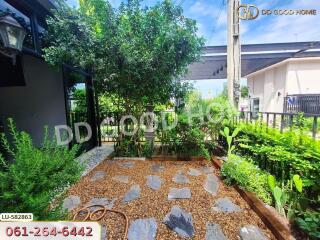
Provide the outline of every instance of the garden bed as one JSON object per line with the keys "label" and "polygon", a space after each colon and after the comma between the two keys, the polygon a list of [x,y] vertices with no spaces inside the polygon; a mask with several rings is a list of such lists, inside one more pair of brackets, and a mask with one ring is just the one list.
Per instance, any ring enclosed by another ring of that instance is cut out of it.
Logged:
{"label": "garden bed", "polygon": [[[276,239],[268,228],[256,213],[252,210],[248,204],[234,188],[227,186],[218,178],[219,188],[217,194],[213,195],[207,192],[204,187],[208,174],[212,171],[214,175],[218,176],[219,172],[217,169],[208,167],[206,161],[156,161],[152,160],[142,161],[105,160],[91,172],[81,180],[68,191],[68,196],[79,196],[81,203],[72,210],[71,215],[88,204],[92,198],[105,198],[110,200],[114,199],[114,204],[112,209],[120,210],[128,216],[130,223],[137,219],[155,218],[158,226],[156,239],[183,239],[161,222],[170,211],[174,204],[192,215],[195,235],[193,239],[203,240],[206,236],[207,227],[207,223],[215,223],[220,225],[223,233],[229,239],[239,239],[239,232],[242,227],[249,225],[254,225],[260,228],[264,235],[271,239]],[[102,224],[107,224],[108,239],[121,239],[124,231],[120,224],[124,220],[114,214],[108,214],[106,218],[102,220]],[[227,197],[242,210],[238,212],[228,213],[213,211],[212,206],[219,199]],[[191,199],[184,199],[168,200],[168,194],[171,188],[183,188],[185,187],[189,188],[191,192]],[[123,198],[131,187],[138,184],[141,189],[140,197],[127,203],[123,203]],[[160,177],[162,181],[161,187],[157,190],[152,190],[146,185],[148,175],[155,175]],[[184,184],[180,184],[173,181],[174,176],[180,171],[189,179],[189,183]],[[198,176],[188,175],[190,168],[199,170],[202,174]],[[128,176],[128,181],[120,182],[115,180],[117,176]],[[106,174],[100,178],[93,181],[94,176],[102,172]]]}
{"label": "garden bed", "polygon": [[[271,207],[262,202],[259,198],[257,198],[255,194],[248,192],[243,190],[237,186],[235,186],[235,188],[239,193],[247,202],[252,209],[258,214],[263,221],[277,238],[281,240],[294,239],[292,235],[290,233],[290,228],[288,225],[287,221],[282,217]],[[223,161],[220,160],[216,158],[212,158],[212,160],[215,166],[219,169],[222,167]]]}

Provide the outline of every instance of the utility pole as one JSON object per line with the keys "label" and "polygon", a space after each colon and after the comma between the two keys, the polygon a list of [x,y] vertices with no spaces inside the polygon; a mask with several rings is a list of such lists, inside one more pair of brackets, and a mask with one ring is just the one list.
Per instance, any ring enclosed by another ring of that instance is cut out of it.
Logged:
{"label": "utility pole", "polygon": [[240,3],[240,0],[228,0],[227,19],[228,29],[227,40],[228,38],[227,51],[227,69],[228,91],[228,97],[230,102],[238,109],[238,105],[240,96],[240,90],[241,68],[241,49],[240,38],[239,19],[239,15],[238,11]]}

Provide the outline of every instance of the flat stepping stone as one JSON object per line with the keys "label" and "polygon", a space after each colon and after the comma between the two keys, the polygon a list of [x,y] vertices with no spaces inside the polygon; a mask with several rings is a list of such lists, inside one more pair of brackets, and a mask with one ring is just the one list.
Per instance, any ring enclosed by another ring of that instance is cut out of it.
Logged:
{"label": "flat stepping stone", "polygon": [[81,201],[79,196],[76,196],[72,195],[64,199],[62,207],[64,209],[70,211],[74,209],[80,205]]}
{"label": "flat stepping stone", "polygon": [[159,176],[150,175],[148,176],[147,177],[147,186],[152,189],[155,190],[157,190],[161,188],[162,180]]}
{"label": "flat stepping stone", "polygon": [[205,240],[227,240],[227,239],[222,230],[219,224],[213,223],[208,222],[206,225],[206,236]]}
{"label": "flat stepping stone", "polygon": [[128,203],[134,200],[139,198],[141,193],[141,189],[139,185],[133,185],[125,195],[123,201],[124,203]]}
{"label": "flat stepping stone", "polygon": [[151,240],[155,239],[157,232],[157,223],[155,218],[151,218],[147,219],[138,219],[132,222],[128,231],[128,240]]}
{"label": "flat stepping stone", "polygon": [[154,164],[153,166],[152,164],[151,170],[152,168],[152,172],[156,173],[163,172],[165,169],[165,167],[158,164]]}
{"label": "flat stepping stone", "polygon": [[214,211],[221,212],[230,213],[237,212],[241,211],[241,208],[237,205],[232,202],[229,198],[221,198],[217,200],[214,205],[213,208]]}
{"label": "flat stepping stone", "polygon": [[208,192],[213,195],[216,195],[218,190],[219,186],[218,178],[214,175],[213,174],[209,174],[208,176],[207,174],[207,178],[204,186],[204,189]]}
{"label": "flat stepping stone", "polygon": [[112,209],[116,200],[118,199],[116,198],[115,198],[109,201],[107,198],[92,198],[88,204],[86,205],[88,206],[97,205],[101,205],[107,207],[108,209]]}
{"label": "flat stepping stone", "polygon": [[202,174],[201,171],[198,170],[193,168],[189,168],[188,174],[192,176],[198,176]]}
{"label": "flat stepping stone", "polygon": [[135,164],[136,163],[130,162],[123,162],[118,164],[123,168],[129,169],[134,168]]}
{"label": "flat stepping stone", "polygon": [[179,199],[190,199],[191,197],[191,193],[190,189],[186,187],[187,188],[180,188],[182,189],[174,188],[170,188],[170,190],[168,196],[168,200]]}
{"label": "flat stepping stone", "polygon": [[107,174],[103,171],[97,171],[97,173],[96,171],[92,177],[91,177],[90,181],[93,181],[91,182],[99,180],[105,177],[106,175]]}
{"label": "flat stepping stone", "polygon": [[241,240],[268,240],[268,239],[257,226],[249,225],[248,225],[241,228],[239,233],[240,237]]}
{"label": "flat stepping stone", "polygon": [[175,183],[182,184],[188,184],[190,182],[187,176],[181,171],[180,171],[174,176],[173,180]]}
{"label": "flat stepping stone", "polygon": [[214,169],[213,167],[204,167],[200,168],[200,171],[205,174],[208,174],[213,173]]}
{"label": "flat stepping stone", "polygon": [[101,229],[101,240],[107,240],[107,228],[104,224]]}
{"label": "flat stepping stone", "polygon": [[129,183],[129,176],[123,175],[119,175],[112,178],[112,179],[118,182],[123,183],[127,183],[125,184]]}
{"label": "flat stepping stone", "polygon": [[170,229],[177,233],[180,236],[184,238],[192,238],[194,235],[194,228],[193,224],[192,215],[184,210],[177,206],[173,206],[171,210],[172,211],[168,213],[163,220],[163,223],[167,225]]}

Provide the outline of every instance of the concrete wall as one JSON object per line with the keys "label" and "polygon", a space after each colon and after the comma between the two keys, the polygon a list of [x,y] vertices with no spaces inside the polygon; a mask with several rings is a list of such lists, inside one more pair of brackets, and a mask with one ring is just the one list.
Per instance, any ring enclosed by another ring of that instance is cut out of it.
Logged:
{"label": "concrete wall", "polygon": [[42,142],[43,136],[43,128],[45,125],[49,126],[50,133],[53,133],[55,125],[66,124],[66,118],[63,85],[62,74],[48,66],[43,60],[27,55],[23,55],[23,66],[26,86],[20,87],[0,87],[0,121],[4,122],[8,117],[12,117],[16,122],[18,129],[26,131],[32,135],[34,142],[38,145]]}
{"label": "concrete wall", "polygon": [[290,59],[252,74],[248,76],[248,81],[249,91],[251,98],[259,98],[260,102],[260,111],[267,112],[283,112],[284,98],[287,94],[320,94],[320,58],[303,58],[299,59]]}
{"label": "concrete wall", "polygon": [[286,87],[288,94],[320,94],[320,59],[306,59],[303,61],[295,61],[289,62],[288,67],[288,75]]}
{"label": "concrete wall", "polygon": [[251,99],[254,98],[259,98],[260,103],[259,107],[259,111],[262,111],[264,98],[264,75],[257,75],[256,78],[252,79],[253,78],[248,78],[248,80],[249,94]]}

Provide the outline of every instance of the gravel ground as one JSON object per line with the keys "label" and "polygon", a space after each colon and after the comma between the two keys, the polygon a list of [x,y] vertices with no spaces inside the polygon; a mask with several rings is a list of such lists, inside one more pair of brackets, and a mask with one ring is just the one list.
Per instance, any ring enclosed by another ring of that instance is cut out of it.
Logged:
{"label": "gravel ground", "polygon": [[[192,239],[204,240],[206,232],[206,222],[212,222],[219,223],[225,235],[228,239],[239,239],[239,232],[240,228],[246,225],[255,225],[259,227],[269,239],[276,239],[256,214],[241,197],[235,189],[224,184],[220,180],[218,194],[214,196],[205,191],[203,187],[208,174],[202,174],[199,176],[191,176],[188,174],[189,168],[199,169],[209,163],[202,161],[133,161],[135,165],[133,168],[124,168],[118,163],[131,162],[118,160],[119,161],[106,160],[101,163],[92,171],[81,179],[78,183],[69,189],[68,195],[75,195],[80,196],[81,204],[70,213],[73,214],[78,210],[83,207],[94,197],[102,197],[110,199],[118,198],[115,203],[113,209],[123,211],[128,217],[130,221],[145,218],[156,218],[158,224],[157,239],[161,240],[182,239],[161,222],[166,214],[170,212],[172,206],[177,205],[188,212],[192,214],[195,231],[195,237]],[[111,213],[101,223],[107,225],[108,239],[121,239],[124,231],[124,221],[121,216]],[[212,206],[218,198],[223,198],[228,197],[243,210],[242,211],[233,213],[220,213],[212,211]],[[189,187],[192,195],[191,199],[168,200],[169,188],[181,188]],[[126,204],[123,202],[123,198],[131,186],[139,183],[141,190],[141,194],[140,198]],[[163,181],[160,190],[152,190],[146,185],[148,175],[155,175],[160,176]],[[190,184],[178,184],[171,180],[180,169],[190,180]],[[111,179],[119,175],[125,175],[129,176],[129,184],[121,183]],[[106,173],[105,177],[93,182],[90,178],[98,171],[103,171]],[[164,171],[156,173],[152,171],[152,167],[155,163],[165,167]],[[219,177],[218,169],[214,169],[214,174]]]}

